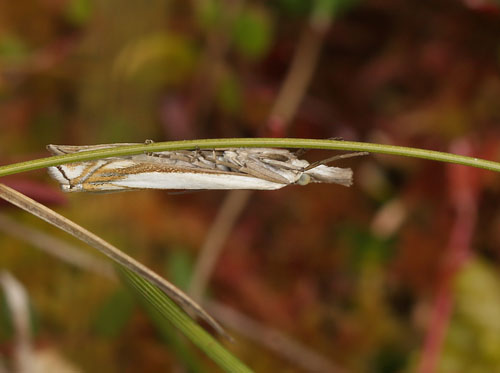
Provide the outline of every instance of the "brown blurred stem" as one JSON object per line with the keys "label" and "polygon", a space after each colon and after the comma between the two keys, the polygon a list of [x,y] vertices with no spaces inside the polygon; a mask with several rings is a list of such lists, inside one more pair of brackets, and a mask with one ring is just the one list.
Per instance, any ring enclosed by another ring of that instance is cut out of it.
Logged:
{"label": "brown blurred stem", "polygon": [[[291,64],[274,105],[269,115],[268,126],[271,133],[276,136],[283,136],[294,116],[306,92],[316,66],[323,41],[323,37],[330,22],[325,22],[322,27],[317,27],[316,18],[311,15],[311,21],[306,25],[296,50]],[[211,309],[219,320],[248,338],[253,340],[267,348],[295,363],[307,371],[333,372],[338,371],[329,361],[288,338],[280,333],[256,322],[224,306],[211,303]],[[225,199],[208,233],[195,266],[192,279],[188,293],[196,300],[201,300],[224,245],[251,196],[252,191],[231,191]]]}
{"label": "brown blurred stem", "polygon": [[188,292],[193,299],[197,300],[201,300],[207,284],[226,241],[234,226],[239,216],[245,207],[252,192],[244,190],[242,191],[233,191],[228,194],[219,210],[215,220],[211,227],[199,254],[193,274]]}
{"label": "brown blurred stem", "polygon": [[[316,66],[328,22],[323,23],[323,27],[318,27],[315,17],[311,17],[311,21],[306,25],[296,50],[291,64],[269,117],[268,124],[274,134],[280,136],[284,134],[306,92]],[[201,249],[194,271],[189,293],[196,299],[201,299],[204,293],[218,258],[227,239],[238,218],[244,209],[251,195],[251,191],[231,191],[224,201]]]}
{"label": "brown blurred stem", "polygon": [[311,350],[306,346],[290,338],[278,330],[274,329],[255,321],[234,309],[217,302],[208,302],[206,305],[209,311],[227,326],[246,338],[262,346],[287,360],[306,372],[320,372],[339,373],[343,371],[332,362],[326,358]]}
{"label": "brown blurred stem", "polygon": [[[330,24],[330,17],[323,17],[319,23],[316,8],[311,15],[310,20],[305,27],[294,55],[291,64],[269,117],[268,126],[274,135],[281,136],[285,133],[298,108],[306,92],[316,66],[326,31]],[[245,207],[251,195],[251,191],[230,191],[222,205],[202,247],[195,267],[189,293],[196,299],[201,299],[204,293],[224,244]]]}
{"label": "brown blurred stem", "polygon": [[286,77],[282,85],[269,117],[268,126],[277,132],[283,134],[291,122],[297,111],[310,83],[318,61],[326,29],[314,27],[311,22],[304,28],[291,64]]}

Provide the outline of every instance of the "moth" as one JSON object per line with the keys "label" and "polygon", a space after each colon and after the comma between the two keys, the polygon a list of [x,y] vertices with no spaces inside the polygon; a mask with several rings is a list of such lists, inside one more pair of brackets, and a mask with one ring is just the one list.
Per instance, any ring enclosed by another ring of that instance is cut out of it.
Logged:
{"label": "moth", "polygon": [[[327,166],[326,163],[339,158],[345,158],[366,154],[361,152],[340,155],[323,161],[310,164],[308,161],[298,158],[297,154],[285,149],[263,148],[228,148],[226,149],[200,150],[185,150],[154,152],[137,155],[114,157],[49,167],[49,174],[60,183],[62,190],[68,192],[110,192],[143,189],[212,190],[242,189],[253,190],[276,190],[292,184],[305,185],[312,183],[332,183],[348,186],[352,185],[352,169]],[[99,149],[118,147],[135,144],[123,143],[87,146],[48,145],[47,149],[54,155],[59,155]]]}

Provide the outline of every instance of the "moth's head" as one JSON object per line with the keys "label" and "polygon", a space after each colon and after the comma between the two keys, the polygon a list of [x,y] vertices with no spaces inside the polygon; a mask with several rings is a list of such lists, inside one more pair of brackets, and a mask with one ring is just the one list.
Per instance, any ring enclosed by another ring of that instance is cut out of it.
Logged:
{"label": "moth's head", "polygon": [[305,173],[302,173],[296,183],[302,186],[309,184],[311,181],[311,176]]}

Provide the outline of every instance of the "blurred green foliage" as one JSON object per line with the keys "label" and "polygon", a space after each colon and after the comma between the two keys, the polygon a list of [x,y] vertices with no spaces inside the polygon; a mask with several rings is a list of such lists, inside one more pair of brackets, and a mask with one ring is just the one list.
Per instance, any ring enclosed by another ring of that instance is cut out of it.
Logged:
{"label": "blurred green foliage", "polygon": [[245,57],[250,59],[257,60],[267,53],[272,40],[272,23],[269,15],[263,8],[249,7],[240,12],[235,21],[233,29],[231,33],[236,49]]}
{"label": "blurred green foliage", "polygon": [[22,39],[13,35],[5,34],[0,34],[0,56],[2,64],[7,64],[13,66],[20,63],[24,62],[27,57],[29,53],[29,49]]}
{"label": "blurred green foliage", "polygon": [[[10,309],[8,304],[7,304],[4,292],[0,289],[0,343],[6,344],[15,339],[18,338],[17,334],[19,331],[15,330],[13,323],[13,316]],[[35,336],[37,336],[39,332],[40,328],[40,324],[42,321],[39,314],[34,306],[30,300],[28,307],[30,333]]]}
{"label": "blurred green foliage", "polygon": [[66,16],[69,21],[74,24],[79,26],[84,25],[88,22],[92,14],[92,2],[89,0],[71,0],[67,2],[66,12]]}
{"label": "blurred green foliage", "polygon": [[219,0],[206,0],[208,1],[194,2],[194,8],[195,14],[198,24],[200,24],[206,32],[207,32],[218,26],[222,20],[224,12],[224,2]]}
{"label": "blurred green foliage", "polygon": [[459,371],[482,372],[495,372],[500,365],[500,278],[496,269],[482,260],[474,259],[467,263],[457,277],[455,287],[456,305],[454,314],[451,320],[439,367],[440,372],[455,372]]}
{"label": "blurred green foliage", "polygon": [[311,14],[311,10],[314,9],[313,17],[324,16],[329,17],[332,15],[336,15],[351,8],[356,6],[361,0],[316,0],[312,1],[290,0],[280,0],[276,3],[279,4],[280,10],[284,10],[292,15],[298,16],[302,16]]}
{"label": "blurred green foliage", "polygon": [[188,289],[190,282],[193,268],[193,264],[192,259],[188,253],[184,250],[180,249],[170,249],[168,255],[166,262],[166,269],[167,277],[172,279],[173,283],[181,289],[185,290]]}
{"label": "blurred green foliage", "polygon": [[217,101],[220,106],[222,110],[228,113],[235,113],[239,111],[241,107],[243,98],[242,97],[242,90],[241,83],[238,79],[238,77],[230,73],[231,72],[226,72],[220,82],[217,94]]}
{"label": "blurred green foliage", "polygon": [[394,238],[378,237],[364,227],[345,224],[342,224],[335,228],[338,233],[338,235],[347,241],[347,246],[351,248],[350,257],[350,269],[358,270],[367,264],[383,265],[388,262],[393,258],[396,242]]}
{"label": "blurred green foliage", "polygon": [[93,327],[97,335],[109,338],[115,338],[119,336],[130,321],[132,313],[135,308],[135,301],[129,292],[122,289],[118,289],[108,296],[103,302],[98,310],[96,310],[96,314],[94,317]]}
{"label": "blurred green foliage", "polygon": [[8,306],[3,291],[0,294],[0,340],[3,342],[12,339],[14,335],[13,330],[12,320]]}

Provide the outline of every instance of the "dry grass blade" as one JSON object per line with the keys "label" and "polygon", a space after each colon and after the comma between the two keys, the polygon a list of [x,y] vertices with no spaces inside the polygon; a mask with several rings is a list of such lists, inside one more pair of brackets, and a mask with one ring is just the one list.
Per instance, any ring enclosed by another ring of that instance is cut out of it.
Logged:
{"label": "dry grass blade", "polygon": [[217,322],[195,302],[179,289],[131,257],[127,255],[109,243],[75,223],[69,220],[43,205],[16,191],[0,183],[0,198],[1,198],[49,223],[70,234],[93,247],[116,262],[127,268],[143,278],[148,280],[162,290],[185,311],[194,314],[204,320],[220,334],[229,339],[231,339]]}
{"label": "dry grass blade", "polygon": [[345,373],[345,371],[327,358],[312,350],[307,346],[289,337],[280,331],[264,325],[229,307],[221,303],[213,302],[207,302],[207,308],[214,314],[218,315],[225,325],[233,329],[241,335],[248,339],[273,352],[277,355],[293,363],[295,367],[307,372],[316,373]]}
{"label": "dry grass blade", "polygon": [[195,266],[188,293],[194,299],[198,301],[202,301],[206,288],[225,243],[242,211],[245,207],[251,195],[251,191],[245,190],[240,190],[236,191],[231,191],[227,196],[220,209],[200,251],[200,254]]}

